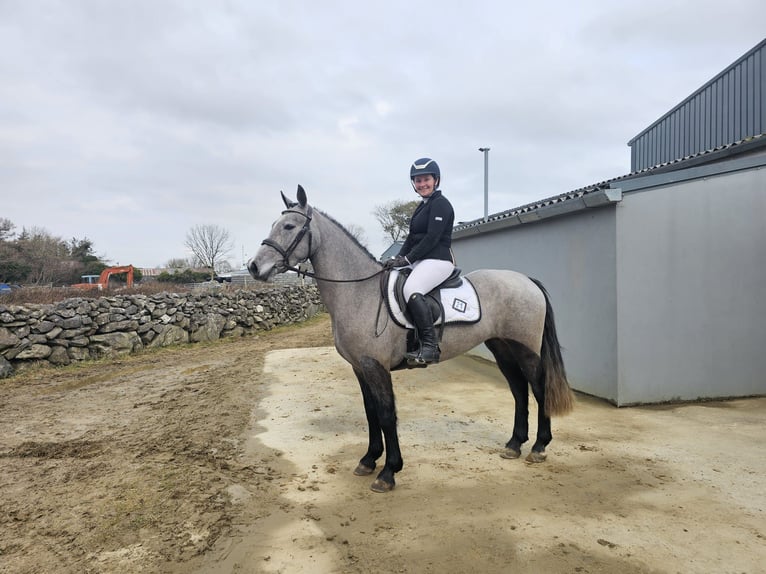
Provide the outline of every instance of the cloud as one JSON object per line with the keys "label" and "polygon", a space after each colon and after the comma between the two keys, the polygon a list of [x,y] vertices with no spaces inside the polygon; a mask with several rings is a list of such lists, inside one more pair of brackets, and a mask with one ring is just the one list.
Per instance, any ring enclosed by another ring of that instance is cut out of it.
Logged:
{"label": "cloud", "polygon": [[386,248],[372,210],[394,199],[414,199],[407,175],[412,159],[430,155],[442,165],[444,190],[455,206],[458,220],[471,220],[483,214],[483,159],[477,148],[490,146],[490,211],[499,211],[629,172],[628,140],[761,40],[766,8],[761,1],[733,0],[724,9],[712,1],[628,4],[594,1],[529,5],[495,1],[479,4],[428,1],[415,4],[398,1],[356,5],[335,1],[313,4],[291,0],[278,3],[135,0],[128,2],[53,1],[0,3],[0,214],[20,226],[41,226],[62,237],[89,237],[112,261],[150,267],[184,255],[183,239],[191,226],[207,222],[229,228],[238,246],[235,262],[255,250],[281,208],[280,189],[290,195],[303,183],[311,200],[340,222],[364,227],[373,253]]}

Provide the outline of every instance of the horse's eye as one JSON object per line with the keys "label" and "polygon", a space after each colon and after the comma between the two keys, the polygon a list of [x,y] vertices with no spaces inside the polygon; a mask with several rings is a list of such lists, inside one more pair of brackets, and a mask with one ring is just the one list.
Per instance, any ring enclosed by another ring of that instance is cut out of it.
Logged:
{"label": "horse's eye", "polygon": [[287,223],[284,225],[284,229],[290,231],[288,230],[293,230],[295,227],[295,225],[293,224]]}

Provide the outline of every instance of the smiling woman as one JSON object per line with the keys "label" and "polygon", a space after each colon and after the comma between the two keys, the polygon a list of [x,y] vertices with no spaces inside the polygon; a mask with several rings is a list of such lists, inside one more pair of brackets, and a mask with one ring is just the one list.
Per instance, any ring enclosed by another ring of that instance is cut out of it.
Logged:
{"label": "smiling woman", "polygon": [[408,235],[397,256],[385,264],[390,268],[409,268],[409,273],[403,286],[403,295],[409,313],[416,325],[419,348],[406,354],[408,360],[424,364],[439,362],[440,353],[430,310],[425,295],[451,276],[454,270],[454,260],[451,248],[452,231],[454,220],[454,211],[451,204],[438,188],[441,182],[441,171],[435,160],[428,158],[422,158],[415,161],[410,168],[410,177],[413,188],[423,200],[416,208],[410,220]]}

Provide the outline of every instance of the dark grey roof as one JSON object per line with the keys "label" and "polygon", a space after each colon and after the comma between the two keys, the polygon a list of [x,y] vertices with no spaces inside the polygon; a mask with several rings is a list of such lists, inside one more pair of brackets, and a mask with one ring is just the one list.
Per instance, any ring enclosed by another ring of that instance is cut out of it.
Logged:
{"label": "dark grey roof", "polygon": [[615,183],[655,174],[661,174],[715,162],[725,159],[730,156],[747,153],[762,147],[766,147],[766,134],[759,134],[745,139],[651,167],[576,189],[565,193],[530,203],[501,212],[489,215],[486,222],[481,218],[461,223],[454,227],[454,231],[460,231],[487,226],[496,227],[496,223],[505,219],[516,218],[536,211],[579,199],[594,193],[615,188]]}

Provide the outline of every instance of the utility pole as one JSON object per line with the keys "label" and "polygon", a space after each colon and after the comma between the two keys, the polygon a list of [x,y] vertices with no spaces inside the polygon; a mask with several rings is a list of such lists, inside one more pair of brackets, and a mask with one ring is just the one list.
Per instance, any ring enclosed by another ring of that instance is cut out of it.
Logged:
{"label": "utility pole", "polygon": [[484,154],[484,222],[486,223],[488,220],[488,153],[491,149],[488,147],[483,147],[478,150]]}

